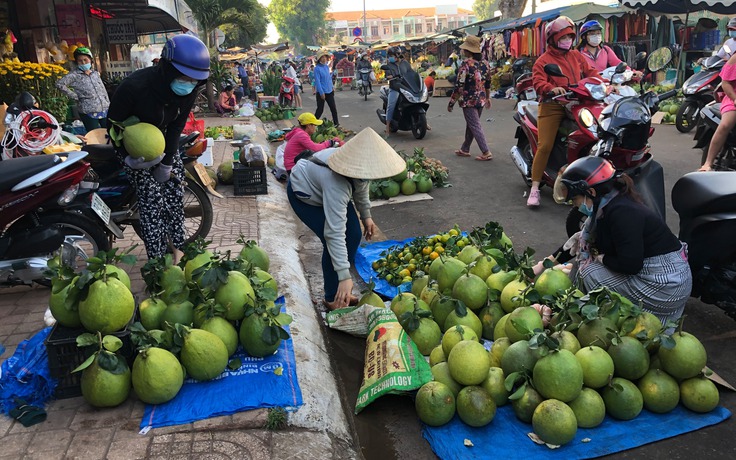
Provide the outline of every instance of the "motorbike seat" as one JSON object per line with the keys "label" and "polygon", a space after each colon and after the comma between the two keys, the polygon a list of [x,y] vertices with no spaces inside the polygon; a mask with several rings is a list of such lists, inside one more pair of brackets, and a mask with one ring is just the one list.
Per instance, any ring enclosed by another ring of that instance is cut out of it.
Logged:
{"label": "motorbike seat", "polygon": [[22,181],[51,167],[60,162],[60,158],[56,155],[47,155],[41,154],[41,155],[16,158],[0,161],[0,191],[5,191],[10,189]]}
{"label": "motorbike seat", "polygon": [[721,119],[722,115],[721,110],[721,103],[716,103],[711,106],[711,110],[712,110],[716,118]]}
{"label": "motorbike seat", "polygon": [[90,154],[85,159],[95,171],[104,175],[123,169],[122,166],[118,159],[113,144],[91,144],[86,146],[82,149]]}
{"label": "motorbike seat", "polygon": [[179,145],[180,147],[184,145],[188,144],[192,142],[198,137],[200,133],[197,130],[193,132],[185,135],[181,135],[179,139]]}
{"label": "motorbike seat", "polygon": [[722,212],[733,212],[736,208],[736,172],[722,171],[709,173],[696,172],[687,174],[678,180],[672,189],[672,200],[673,206],[681,219],[691,219],[697,216]]}
{"label": "motorbike seat", "polygon": [[534,105],[529,104],[531,105],[525,105],[523,109],[525,113],[529,118],[534,125],[537,126],[538,124],[538,105],[534,104]]}

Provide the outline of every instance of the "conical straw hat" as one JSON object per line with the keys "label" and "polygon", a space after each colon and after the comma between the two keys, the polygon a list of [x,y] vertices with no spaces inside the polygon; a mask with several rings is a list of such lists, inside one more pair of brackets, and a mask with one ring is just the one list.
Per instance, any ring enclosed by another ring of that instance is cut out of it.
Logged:
{"label": "conical straw hat", "polygon": [[335,172],[347,177],[359,179],[381,179],[391,177],[400,173],[406,168],[406,163],[382,137],[371,128],[365,128],[333,153],[327,160],[328,166]]}
{"label": "conical straw hat", "polygon": [[90,131],[85,135],[86,143],[89,144],[106,144],[109,142],[107,138],[107,130],[104,128],[97,128],[99,129],[94,129]]}

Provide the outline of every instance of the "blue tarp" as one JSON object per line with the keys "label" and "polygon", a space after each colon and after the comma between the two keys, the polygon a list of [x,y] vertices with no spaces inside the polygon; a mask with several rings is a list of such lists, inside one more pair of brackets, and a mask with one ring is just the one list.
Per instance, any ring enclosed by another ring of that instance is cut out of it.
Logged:
{"label": "blue tarp", "polygon": [[[212,381],[198,382],[190,379],[186,380],[180,391],[174,399],[166,403],[158,405],[147,405],[140,425],[142,429],[148,427],[154,428],[188,423],[212,417],[231,414],[256,408],[279,407],[294,409],[303,404],[302,395],[297,379],[293,340],[283,340],[275,355],[263,358],[256,358],[248,356],[240,345],[232,359],[240,358],[242,365],[238,370],[226,369],[221,376]],[[282,296],[277,302],[283,304],[284,300]],[[286,311],[284,306],[281,311]]]}
{"label": "blue tarp", "polygon": [[15,397],[25,400],[28,404],[39,407],[44,407],[56,388],[57,382],[50,376],[47,351],[44,342],[50,333],[52,328],[47,327],[28,339],[20,343],[12,356],[3,362],[1,366],[0,391],[0,409],[6,414],[15,407],[14,399]]}
{"label": "blue tarp", "polygon": [[392,285],[385,280],[378,278],[378,274],[372,269],[372,263],[380,258],[380,253],[393,246],[402,246],[412,241],[415,238],[409,238],[403,241],[389,240],[368,244],[362,244],[359,248],[355,260],[355,265],[359,275],[367,284],[372,280],[375,284],[374,291],[379,294],[387,298],[393,298],[400,292],[405,292],[411,290],[411,283],[405,283],[398,287]]}
{"label": "blue tarp", "polygon": [[[570,443],[553,450],[543,445],[537,445],[528,438],[527,433],[534,431],[531,425],[520,422],[516,417],[510,405],[499,407],[493,421],[485,427],[473,428],[466,425],[456,416],[450,423],[440,427],[424,427],[423,433],[436,455],[442,459],[460,459],[464,460],[498,458],[506,460],[551,459],[561,459],[565,460],[591,458],[612,454],[696,430],[719,423],[731,417],[731,412],[720,406],[708,414],[697,414],[679,406],[673,411],[667,414],[654,414],[644,409],[636,419],[628,421],[617,421],[607,416],[602,424],[593,429],[579,429],[574,440]],[[475,447],[466,447],[463,443],[464,439],[469,439]],[[591,441],[583,442],[586,438]]]}

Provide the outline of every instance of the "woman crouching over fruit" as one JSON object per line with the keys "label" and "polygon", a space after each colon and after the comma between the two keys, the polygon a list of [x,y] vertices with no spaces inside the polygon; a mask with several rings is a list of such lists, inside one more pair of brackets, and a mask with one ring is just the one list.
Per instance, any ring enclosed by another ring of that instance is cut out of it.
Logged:
{"label": "woman crouching over fruit", "polygon": [[[642,203],[629,177],[616,171],[609,161],[599,157],[584,157],[570,164],[554,185],[554,199],[559,202],[571,201],[587,218],[582,230],[574,235],[557,251],[556,261],[562,263],[575,259],[570,277],[578,281],[586,292],[605,286],[636,303],[641,302],[643,309],[657,316],[663,324],[681,318],[692,287],[692,277],[687,258],[687,248],[670,230],[662,219]],[[541,262],[534,267],[535,274],[541,273],[543,267]]]}
{"label": "woman crouching over fruit", "polygon": [[369,194],[369,180],[390,178],[406,169],[406,162],[372,129],[366,128],[341,147],[325,149],[315,153],[310,158],[300,158],[292,169],[287,188],[287,196],[295,213],[320,239],[323,245],[322,266],[324,281],[324,305],[331,310],[342,308],[357,303],[358,298],[352,294],[353,283],[350,272],[361,238],[361,229],[358,213],[363,224],[363,236],[369,241],[378,229],[371,218]]}
{"label": "woman crouching over fruit", "polygon": [[312,113],[304,112],[298,118],[299,126],[287,133],[285,137],[286,142],[286,146],[284,150],[284,166],[289,175],[294,166],[295,162],[297,156],[307,150],[313,152],[317,152],[330,147],[336,147],[340,146],[340,139],[336,138],[318,143],[312,142],[311,137],[317,130],[317,126],[323,125],[323,120],[318,120]]}

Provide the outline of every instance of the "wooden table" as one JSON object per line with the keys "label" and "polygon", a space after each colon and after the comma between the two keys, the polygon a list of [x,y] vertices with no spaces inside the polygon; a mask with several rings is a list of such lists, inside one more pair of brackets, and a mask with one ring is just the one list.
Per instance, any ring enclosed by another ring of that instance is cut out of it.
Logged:
{"label": "wooden table", "polygon": [[448,97],[453,89],[454,88],[454,84],[445,79],[436,79],[434,83],[433,97]]}

